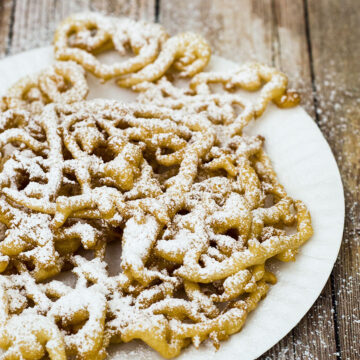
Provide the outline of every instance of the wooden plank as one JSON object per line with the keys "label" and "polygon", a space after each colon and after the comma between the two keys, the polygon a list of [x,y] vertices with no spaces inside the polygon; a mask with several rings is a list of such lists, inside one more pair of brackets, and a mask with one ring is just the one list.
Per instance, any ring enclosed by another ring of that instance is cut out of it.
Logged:
{"label": "wooden plank", "polygon": [[[259,61],[275,65],[289,75],[291,85],[300,92],[306,109],[311,115],[315,114],[307,39],[304,8],[302,0],[254,1],[209,1],[182,1],[181,5],[175,1],[161,2],[159,21],[166,26],[171,33],[190,30],[200,32],[208,39],[215,53],[238,62]],[[264,355],[261,359],[276,359],[307,358],[336,359],[335,332],[332,313],[331,288],[329,281],[321,296],[309,313],[292,332],[273,348]]]}
{"label": "wooden plank", "polygon": [[14,4],[13,0],[5,0],[0,2],[0,57],[2,57],[6,55],[10,44],[9,44],[11,37],[11,27],[12,13]]}
{"label": "wooden plank", "polygon": [[273,35],[273,53],[274,65],[282,70],[288,75],[290,85],[301,93],[302,104],[310,115],[314,118],[314,102],[312,90],[312,81],[310,71],[307,39],[306,36],[306,27],[303,0],[275,0],[272,7],[273,13]]}
{"label": "wooden plank", "polygon": [[60,21],[66,17],[76,12],[93,11],[100,11],[107,14],[130,16],[134,18],[143,18],[151,21],[155,21],[155,4],[154,0],[149,1],[141,0],[120,0],[116,1],[108,0],[86,0],[68,1],[46,0],[16,0],[15,5],[12,41],[10,51],[13,54],[34,48],[51,44],[55,28]]}
{"label": "wooden plank", "polygon": [[272,63],[271,41],[272,32],[271,6],[269,1],[257,1],[245,0],[240,2],[236,0],[216,0],[212,1],[202,0],[197,1],[185,0],[180,2],[175,0],[161,2],[159,21],[173,34],[182,31],[194,31],[200,33],[208,40],[212,47],[214,53],[225,57],[240,63],[247,61],[255,60],[270,64]]}
{"label": "wooden plank", "polygon": [[[311,69],[308,48],[306,14],[302,0],[277,0],[272,2],[273,15],[274,21],[273,54],[274,64],[289,76],[290,84],[301,93],[302,100],[302,104],[312,117],[315,118],[315,106],[312,85]],[[328,281],[321,295],[309,312],[292,332],[292,337],[294,352],[295,359],[336,359],[336,354],[335,327],[332,310],[331,287],[330,281]]]}
{"label": "wooden plank", "polygon": [[339,166],[345,190],[346,204],[346,217],[343,243],[340,254],[334,270],[332,281],[334,289],[333,298],[336,310],[335,317],[338,328],[338,348],[341,352],[341,359],[360,359],[360,309],[359,305],[360,291],[360,239],[360,194],[359,190],[360,178],[360,109],[359,105],[360,93],[360,64],[359,60],[360,48],[360,9],[357,1],[346,0],[341,2],[333,0],[313,0],[308,2],[308,12],[312,58],[313,75],[316,87],[316,97],[318,109],[318,121],[322,130],[331,146]]}

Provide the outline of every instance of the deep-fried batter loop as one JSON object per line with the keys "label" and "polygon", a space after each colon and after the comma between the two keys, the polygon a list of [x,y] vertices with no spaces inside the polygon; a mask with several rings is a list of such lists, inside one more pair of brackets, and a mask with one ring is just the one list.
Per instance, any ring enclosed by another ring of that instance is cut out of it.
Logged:
{"label": "deep-fried batter loop", "polygon": [[209,45],[206,42],[200,35],[188,32],[186,33],[182,33],[171,38],[166,41],[157,59],[140,71],[127,77],[119,79],[116,83],[122,87],[129,87],[145,81],[155,81],[165,74],[168,69],[173,65],[176,70],[180,71],[180,76],[185,77],[193,76],[205,68],[209,61],[211,52]]}
{"label": "deep-fried batter loop", "polygon": [[80,66],[75,63],[70,61],[66,62],[59,61],[38,74],[25,77],[21,79],[8,89],[7,93],[1,100],[1,110],[13,109],[17,110],[22,109],[27,110],[33,113],[41,113],[45,105],[49,103],[74,103],[85,99],[88,92],[88,87],[84,71]]}
{"label": "deep-fried batter loop", "polygon": [[[78,63],[97,77],[106,80],[137,71],[141,69],[156,59],[163,43],[164,43],[168,36],[164,28],[157,24],[142,22],[136,22],[130,19],[117,19],[100,15],[96,13],[86,13],[73,15],[63,21],[55,32],[54,43],[55,59],[67,61],[72,60]],[[100,62],[95,55],[107,50],[114,49],[124,56],[128,47],[131,49],[135,56],[121,62],[110,64],[105,64]]]}

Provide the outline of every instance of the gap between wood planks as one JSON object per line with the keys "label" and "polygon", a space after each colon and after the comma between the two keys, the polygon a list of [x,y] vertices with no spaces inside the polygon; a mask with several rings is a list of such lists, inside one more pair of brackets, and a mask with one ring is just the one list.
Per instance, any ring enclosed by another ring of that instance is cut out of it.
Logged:
{"label": "gap between wood planks", "polygon": [[11,48],[12,44],[13,34],[14,23],[15,15],[16,4],[16,0],[13,0],[12,3],[11,11],[10,16],[10,24],[8,38],[7,44],[5,52],[6,55],[9,55],[10,53]]}
{"label": "gap between wood planks", "polygon": [[159,18],[160,10],[161,0],[155,0],[155,22],[157,23],[159,22]]}

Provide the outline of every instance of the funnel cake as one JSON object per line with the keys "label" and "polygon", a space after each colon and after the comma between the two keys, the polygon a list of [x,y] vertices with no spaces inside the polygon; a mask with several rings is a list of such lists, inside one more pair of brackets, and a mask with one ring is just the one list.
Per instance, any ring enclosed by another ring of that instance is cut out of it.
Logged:
{"label": "funnel cake", "polygon": [[[3,165],[2,179],[2,222],[9,228],[7,237],[0,243],[2,256],[9,262],[2,272],[10,279],[22,276],[39,281],[52,277],[70,265],[75,273],[88,279],[72,290],[53,280],[44,285],[32,283],[32,288],[39,292],[49,289],[51,298],[48,311],[29,310],[24,299],[22,308],[9,316],[5,326],[11,328],[13,316],[20,316],[23,322],[31,311],[49,326],[47,334],[63,334],[56,341],[66,354],[85,359],[103,358],[108,343],[141,339],[166,357],[176,356],[191,341],[197,346],[208,337],[219,347],[219,341],[240,330],[246,318],[276,279],[265,267],[266,260],[274,256],[286,262],[293,259],[299,246],[310,238],[312,232],[310,216],[303,202],[291,200],[279,182],[268,158],[262,148],[264,139],[260,137],[233,136],[222,142],[217,136],[213,124],[202,114],[184,115],[183,111],[172,110],[141,104],[124,104],[115,101],[96,100],[70,105],[48,105],[38,118],[19,110],[20,120],[9,120],[3,135],[12,130],[10,123],[30,136],[20,144],[22,133],[15,138],[5,137],[18,148]],[[109,277],[103,261],[106,243],[117,238],[108,229],[118,233],[122,243],[121,266],[124,272]],[[79,255],[71,256],[81,247],[94,250],[95,258],[89,261]],[[10,351],[21,351],[15,334],[6,337]],[[93,328],[97,329],[82,349],[83,333]],[[295,234],[288,235],[286,228],[296,226]],[[83,331],[75,332],[76,324],[84,324]],[[2,115],[9,119],[13,110],[9,110]],[[88,298],[99,302],[95,309]],[[77,304],[66,299],[81,298]],[[29,174],[24,184],[24,172]],[[95,222],[103,222],[102,228]],[[35,264],[29,268],[29,261]],[[56,325],[58,330],[50,330]]]}
{"label": "funnel cake", "polygon": [[[287,77],[277,70],[262,64],[243,65],[238,71],[225,73],[201,72],[210,59],[210,47],[198,34],[186,33],[170,37],[160,25],[110,18],[91,13],[71,16],[58,27],[55,37],[55,56],[59,61],[35,77],[25,78],[11,88],[3,99],[0,117],[0,146],[2,153],[0,172],[0,221],[2,225],[0,243],[0,347],[4,350],[3,359],[106,359],[109,345],[140,339],[166,358],[176,357],[191,342],[197,347],[208,338],[218,350],[220,342],[242,329],[249,313],[254,310],[277,279],[267,268],[267,260],[294,261],[298,248],[312,236],[311,217],[304,203],[291,198],[280,183],[265,150],[263,136],[246,136],[242,130],[251,121],[261,116],[271,101],[281,108],[298,105],[299,95],[287,89]],[[140,92],[137,102],[130,103],[101,99],[84,101],[88,91],[85,70],[104,80],[115,79],[118,85]],[[121,54],[131,50],[134,56],[115,64],[102,64],[95,55],[113,48]],[[120,264],[116,272],[109,270],[106,260],[116,242],[121,245]],[[176,75],[191,77],[188,85],[179,88]],[[240,93],[240,89],[257,93],[251,99]],[[67,277],[70,271],[74,275],[72,283]]]}

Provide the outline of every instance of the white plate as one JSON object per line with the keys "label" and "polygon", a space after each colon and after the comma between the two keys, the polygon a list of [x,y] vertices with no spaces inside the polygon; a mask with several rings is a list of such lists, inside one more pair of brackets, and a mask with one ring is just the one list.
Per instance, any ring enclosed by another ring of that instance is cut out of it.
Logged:
{"label": "white plate", "polygon": [[[316,300],[329,277],[338,253],[342,238],[344,219],[344,202],[343,189],[338,169],[330,148],[312,118],[300,107],[284,110],[269,106],[264,115],[250,126],[250,132],[263,135],[266,139],[265,146],[281,182],[293,198],[303,200],[311,212],[314,230],[314,235],[310,241],[301,248],[295,263],[281,263],[275,270],[279,282],[272,287],[268,295],[248,318],[242,331],[221,344],[220,350],[216,352],[209,343],[204,343],[198,351],[192,346],[185,350],[178,359],[227,359],[248,360],[257,358],[278,342],[300,321]],[[0,60],[0,71],[2,78],[0,85],[0,95],[4,94],[7,88],[21,77],[40,70],[53,62],[52,47],[47,47],[34,50]],[[137,341],[115,347],[110,350],[111,359],[161,359],[158,354],[141,342]],[[101,86],[98,80],[89,76],[90,90],[89,98],[102,97],[125,100],[134,98],[133,94],[110,83]],[[237,64],[214,56],[209,67],[213,70],[229,70],[235,68]]]}

